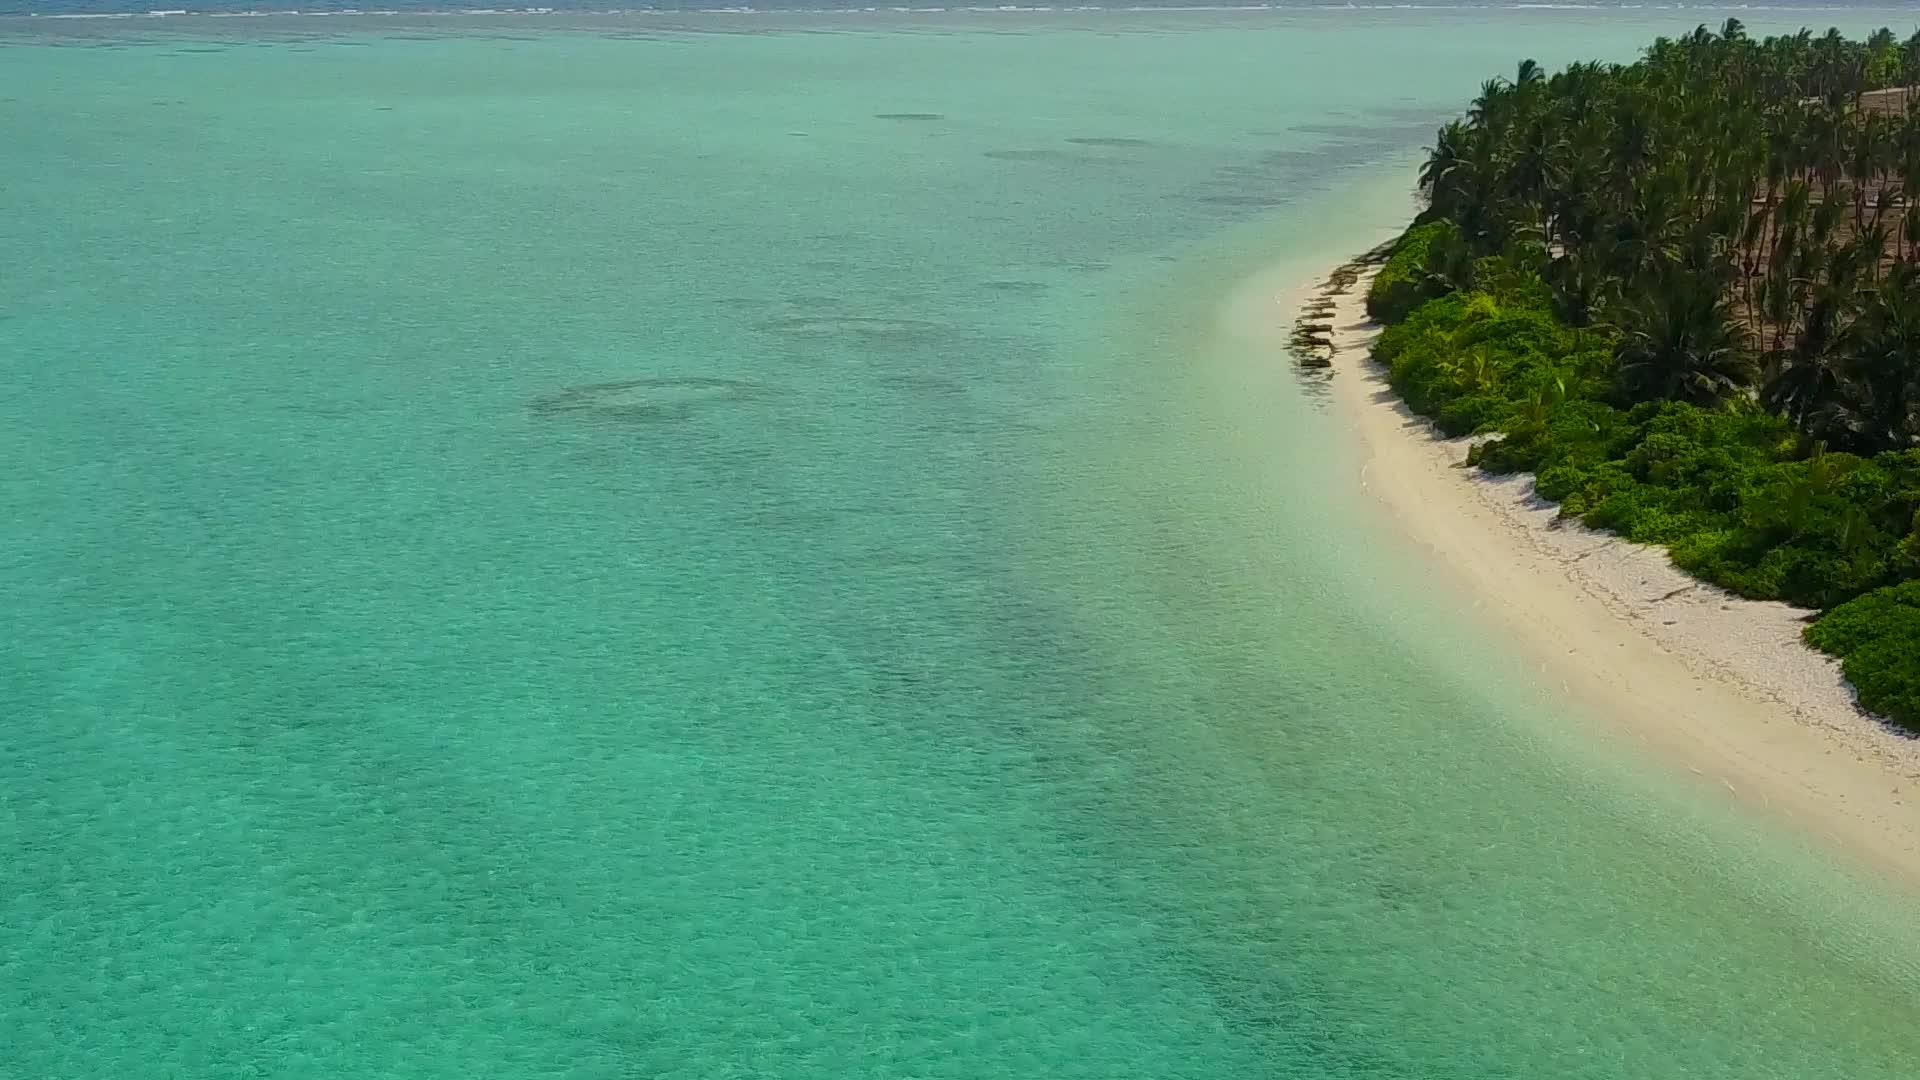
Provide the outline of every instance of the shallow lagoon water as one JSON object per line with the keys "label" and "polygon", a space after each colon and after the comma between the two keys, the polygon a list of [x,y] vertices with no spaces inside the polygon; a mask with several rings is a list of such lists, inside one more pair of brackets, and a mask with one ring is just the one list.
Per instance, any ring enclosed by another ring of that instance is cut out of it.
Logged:
{"label": "shallow lagoon water", "polygon": [[1261,267],[1297,263],[1302,282],[1400,216],[1407,165],[1436,122],[1519,57],[1618,56],[1691,20],[1655,13],[1064,13],[915,20],[877,15],[661,25],[630,39],[578,20],[420,20],[404,41],[385,23],[161,20],[105,31],[8,24],[0,51],[0,255],[0,589],[0,885],[0,1074],[27,1076],[1910,1077],[1916,972],[1908,904],[1772,825],[1563,735],[1594,723],[1522,670],[1340,484],[1341,432],[1282,361],[1219,334],[1220,298]]}

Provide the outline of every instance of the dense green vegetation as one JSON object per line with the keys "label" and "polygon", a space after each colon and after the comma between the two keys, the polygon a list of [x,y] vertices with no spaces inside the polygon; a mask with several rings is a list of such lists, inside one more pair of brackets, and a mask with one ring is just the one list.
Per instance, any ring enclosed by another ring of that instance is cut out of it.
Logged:
{"label": "dense green vegetation", "polygon": [[1448,226],[1442,221],[1412,227],[1400,238],[1393,251],[1373,280],[1366,298],[1366,309],[1370,317],[1380,322],[1393,322],[1403,318],[1417,306],[1436,295],[1425,272],[1433,240],[1447,234]]}
{"label": "dense green vegetation", "polygon": [[1810,628],[1806,637],[1818,647],[1844,657],[1843,670],[1858,689],[1864,705],[1881,713],[1910,718],[1920,714],[1920,678],[1916,678],[1914,657],[1920,654],[1920,581],[1909,581],[1897,586],[1880,589],[1838,606]]}
{"label": "dense green vegetation", "polygon": [[1510,79],[1486,83],[1466,117],[1441,129],[1420,181],[1430,206],[1397,246],[1368,292],[1368,310],[1388,325],[1375,350],[1397,391],[1450,434],[1486,433],[1471,459],[1490,471],[1535,471],[1539,491],[1588,524],[1668,548],[1681,568],[1743,595],[1823,609],[1807,640],[1840,657],[1864,704],[1920,732],[1920,90],[1884,89],[1920,84],[1920,31],[1903,43],[1885,30],[1862,42],[1807,33],[1755,42],[1731,19],[1720,32],[1658,41],[1634,65],[1576,65],[1549,78],[1529,60]]}

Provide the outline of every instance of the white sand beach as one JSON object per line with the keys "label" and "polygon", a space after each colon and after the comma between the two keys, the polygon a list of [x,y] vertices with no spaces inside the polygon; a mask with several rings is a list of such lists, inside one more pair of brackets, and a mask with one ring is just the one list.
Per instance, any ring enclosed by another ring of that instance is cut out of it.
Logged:
{"label": "white sand beach", "polygon": [[[1537,655],[1542,674],[1600,713],[1617,718],[1624,731],[1737,798],[1756,802],[1855,852],[1873,866],[1920,884],[1920,741],[1900,735],[1858,708],[1836,661],[1803,644],[1799,635],[1811,613],[1782,604],[1746,600],[1694,579],[1672,565],[1665,552],[1558,519],[1557,508],[1534,494],[1531,475],[1494,478],[1462,464],[1472,439],[1446,439],[1398,400],[1369,351],[1378,330],[1365,316],[1363,300],[1370,274],[1336,300],[1333,323],[1335,409],[1363,450],[1356,482],[1372,495],[1397,528],[1429,554],[1435,567],[1467,587],[1483,609]],[[1283,297],[1277,318],[1290,319],[1302,299],[1298,293]]]}

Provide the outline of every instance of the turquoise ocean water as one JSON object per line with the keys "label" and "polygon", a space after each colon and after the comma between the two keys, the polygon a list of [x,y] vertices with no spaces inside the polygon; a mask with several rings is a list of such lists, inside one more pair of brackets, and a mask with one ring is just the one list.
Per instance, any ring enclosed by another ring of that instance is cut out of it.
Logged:
{"label": "turquoise ocean water", "polygon": [[[1920,1075],[1918,906],[1770,823],[1570,732],[1594,726],[1492,638],[1343,484],[1354,449],[1282,359],[1220,331],[1221,298],[1276,262],[1305,282],[1403,217],[1409,164],[1437,121],[1518,59],[1624,58],[1648,38],[1725,12],[1186,12],[0,22],[0,1035],[0,1077],[852,1077],[1887,1078]],[[1756,31],[1829,16],[1754,13]],[[1851,30],[1911,14],[1845,12]]]}

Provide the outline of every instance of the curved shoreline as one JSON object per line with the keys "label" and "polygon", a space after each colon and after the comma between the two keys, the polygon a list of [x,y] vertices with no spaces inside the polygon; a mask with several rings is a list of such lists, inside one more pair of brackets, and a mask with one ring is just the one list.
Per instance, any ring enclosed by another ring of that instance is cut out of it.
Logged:
{"label": "curved shoreline", "polygon": [[1894,732],[1858,707],[1836,661],[1802,643],[1806,613],[1789,605],[1742,599],[1674,568],[1665,551],[1557,519],[1557,507],[1534,494],[1532,475],[1492,476],[1462,464],[1473,439],[1447,439],[1398,399],[1370,352],[1379,329],[1363,311],[1370,267],[1356,286],[1337,296],[1332,320],[1336,375],[1330,380],[1335,412],[1362,452],[1356,481],[1437,569],[1470,590],[1479,608],[1502,624],[1574,698],[1616,719],[1625,732],[1748,803],[1755,803],[1864,858],[1877,868],[1920,887],[1920,741]]}

